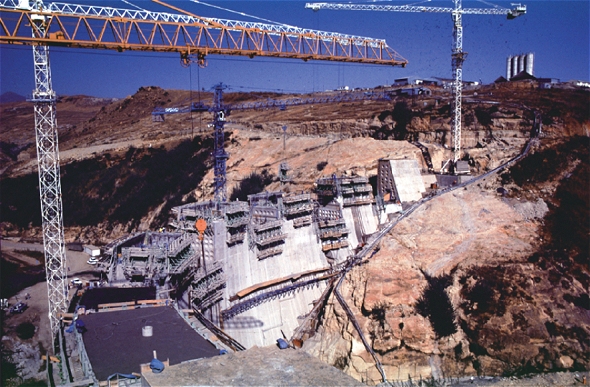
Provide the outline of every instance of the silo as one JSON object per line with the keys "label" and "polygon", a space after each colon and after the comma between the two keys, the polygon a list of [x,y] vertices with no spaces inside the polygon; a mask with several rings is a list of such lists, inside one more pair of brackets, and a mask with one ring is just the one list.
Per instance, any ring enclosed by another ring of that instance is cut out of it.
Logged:
{"label": "silo", "polygon": [[511,78],[518,74],[518,56],[513,56],[511,59]]}
{"label": "silo", "polygon": [[512,56],[508,56],[506,63],[506,79],[509,80],[512,76],[511,68],[511,64]]}
{"label": "silo", "polygon": [[518,56],[518,69],[517,73],[519,73],[525,70],[525,56],[524,54]]}
{"label": "silo", "polygon": [[526,54],[525,64],[526,68],[526,72],[531,75],[534,75],[533,72],[534,57],[533,53],[530,53]]}

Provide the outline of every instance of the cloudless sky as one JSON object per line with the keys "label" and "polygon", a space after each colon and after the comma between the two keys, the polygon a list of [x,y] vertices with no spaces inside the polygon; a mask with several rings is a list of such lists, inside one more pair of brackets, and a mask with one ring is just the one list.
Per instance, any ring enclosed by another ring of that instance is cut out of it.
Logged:
{"label": "cloudless sky", "polygon": [[[240,1],[210,1],[206,3],[267,19],[300,27],[386,39],[387,44],[410,62],[405,68],[320,61],[305,62],[294,59],[253,58],[230,56],[208,56],[208,66],[200,70],[195,64],[189,69],[181,67],[178,54],[135,52],[118,53],[110,50],[58,48],[49,48],[54,90],[60,95],[82,94],[100,97],[123,97],[135,93],[139,87],[153,85],[174,89],[208,89],[220,82],[227,84],[235,91],[280,90],[287,92],[306,92],[333,89],[343,86],[368,87],[392,83],[394,79],[409,76],[451,78],[452,19],[451,14],[321,10],[317,12],[304,8],[305,1],[244,0]],[[534,76],[558,78],[562,81],[575,80],[590,81],[590,1],[524,0],[528,13],[511,21],[497,15],[463,15],[464,35],[463,48],[468,54],[463,73],[464,80],[491,82],[506,73],[506,58],[511,55],[534,52]],[[32,52],[31,46],[0,45],[0,93],[11,91],[25,96],[30,95],[34,87]],[[251,21],[255,19],[188,1],[170,0],[167,2],[202,16]],[[132,8],[121,1],[65,0],[66,2]],[[129,0],[141,8],[166,12],[171,11],[147,0]],[[490,6],[483,2],[463,0],[463,8],[485,8]],[[453,1],[423,1],[420,5],[453,7]],[[416,2],[393,0],[381,4],[402,5]],[[492,1],[498,5],[510,8],[510,1]]]}

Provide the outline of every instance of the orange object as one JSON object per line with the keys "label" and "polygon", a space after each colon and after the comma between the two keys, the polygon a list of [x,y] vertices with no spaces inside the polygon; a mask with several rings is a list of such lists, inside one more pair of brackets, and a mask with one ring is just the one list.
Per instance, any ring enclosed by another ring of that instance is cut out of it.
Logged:
{"label": "orange object", "polygon": [[195,224],[195,228],[201,233],[204,233],[205,229],[206,231],[207,224],[205,220],[201,218],[197,220]]}
{"label": "orange object", "polygon": [[199,239],[202,240],[203,240],[203,236],[205,231],[207,227],[207,223],[204,219],[200,218],[195,222],[195,227],[199,233]]}

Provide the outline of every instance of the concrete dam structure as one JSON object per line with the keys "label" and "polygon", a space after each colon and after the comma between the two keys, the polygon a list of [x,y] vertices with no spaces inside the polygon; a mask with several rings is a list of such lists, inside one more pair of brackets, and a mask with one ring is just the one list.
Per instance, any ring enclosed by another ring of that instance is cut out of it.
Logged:
{"label": "concrete dam structure", "polygon": [[[273,345],[280,338],[289,338],[313,307],[342,263],[372,234],[379,230],[379,224],[387,220],[387,215],[401,210],[400,198],[392,196],[389,203],[373,196],[373,189],[366,177],[338,177],[334,176],[317,180],[315,192],[288,193],[280,191],[260,193],[248,196],[248,201],[220,202],[211,201],[191,203],[173,208],[169,228],[175,231],[144,232],[132,234],[112,242],[104,249],[108,267],[105,271],[111,286],[156,286],[158,298],[177,297],[179,304],[197,310],[207,319],[245,347]],[[199,231],[196,222],[207,225]]]}

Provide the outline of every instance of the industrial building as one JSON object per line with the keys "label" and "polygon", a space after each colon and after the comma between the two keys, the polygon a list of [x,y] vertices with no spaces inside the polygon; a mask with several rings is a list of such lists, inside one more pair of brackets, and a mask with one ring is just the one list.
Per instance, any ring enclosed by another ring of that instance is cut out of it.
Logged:
{"label": "industrial building", "polygon": [[432,95],[432,91],[428,88],[424,87],[410,87],[408,88],[402,88],[394,90],[391,94],[401,96],[415,96],[419,95],[426,96],[430,96]]}
{"label": "industrial building", "polygon": [[394,80],[393,86],[419,85],[430,86],[438,86],[440,82],[436,79],[427,78],[411,77],[405,77],[403,78],[399,78]]}
{"label": "industrial building", "polygon": [[507,57],[506,66],[506,79],[510,80],[523,72],[525,72],[532,77],[534,74],[534,53],[528,53],[526,54],[515,55]]}

